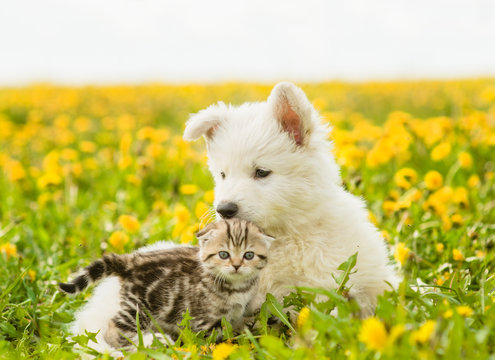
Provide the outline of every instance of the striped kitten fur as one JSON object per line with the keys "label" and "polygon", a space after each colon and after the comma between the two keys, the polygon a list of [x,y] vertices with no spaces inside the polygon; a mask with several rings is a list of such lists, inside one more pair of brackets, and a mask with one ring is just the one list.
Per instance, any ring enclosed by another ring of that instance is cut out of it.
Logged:
{"label": "striped kitten fur", "polygon": [[137,331],[136,315],[138,312],[141,330],[153,330],[153,324],[146,312],[151,315],[165,333],[173,338],[177,338],[179,330],[177,326],[187,308],[192,318],[190,324],[193,331],[211,330],[220,326],[222,317],[226,318],[236,330],[240,330],[244,324],[243,315],[247,305],[257,291],[258,274],[267,264],[268,249],[273,238],[264,234],[257,226],[252,223],[237,219],[230,219],[208,225],[197,234],[199,247],[179,246],[161,250],[143,251],[122,255],[110,254],[94,262],[83,270],[82,274],[69,283],[59,283],[61,291],[72,294],[82,291],[92,283],[107,277],[118,277],[120,281],[120,308],[105,326],[101,326],[104,340],[115,349],[129,344],[126,338],[134,339]]}

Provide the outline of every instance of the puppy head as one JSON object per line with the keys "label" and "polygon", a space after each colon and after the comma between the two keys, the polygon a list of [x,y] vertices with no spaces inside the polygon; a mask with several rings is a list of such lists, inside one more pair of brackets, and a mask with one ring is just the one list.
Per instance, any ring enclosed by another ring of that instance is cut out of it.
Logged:
{"label": "puppy head", "polygon": [[219,215],[224,218],[237,217],[252,221],[274,235],[292,219],[308,213],[319,199],[318,192],[322,181],[339,181],[339,171],[331,154],[329,144],[326,140],[328,129],[320,123],[320,118],[302,90],[290,83],[284,82],[275,86],[266,102],[256,103],[248,103],[235,107],[219,103],[191,116],[186,126],[184,139],[192,141],[204,135],[207,145],[210,170],[215,180],[215,206]]}

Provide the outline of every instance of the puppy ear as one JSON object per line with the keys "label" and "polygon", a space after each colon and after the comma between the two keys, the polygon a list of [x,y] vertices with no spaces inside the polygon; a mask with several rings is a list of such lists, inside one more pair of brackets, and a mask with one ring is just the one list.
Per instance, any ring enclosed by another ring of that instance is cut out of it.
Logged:
{"label": "puppy ear", "polygon": [[305,94],[300,88],[289,82],[281,82],[274,87],[267,101],[275,117],[283,128],[298,146],[305,144],[312,130],[312,122],[311,118],[313,109]]}
{"label": "puppy ear", "polygon": [[208,224],[202,229],[198,231],[195,235],[201,245],[202,244],[209,240],[210,235],[211,237],[211,232],[217,228],[216,223],[211,223],[209,224]]}
{"label": "puppy ear", "polygon": [[188,121],[182,138],[187,141],[197,140],[199,137],[204,136],[207,141],[213,137],[215,130],[226,117],[227,107],[223,102],[219,102],[219,103],[212,105],[196,114],[191,115]]}

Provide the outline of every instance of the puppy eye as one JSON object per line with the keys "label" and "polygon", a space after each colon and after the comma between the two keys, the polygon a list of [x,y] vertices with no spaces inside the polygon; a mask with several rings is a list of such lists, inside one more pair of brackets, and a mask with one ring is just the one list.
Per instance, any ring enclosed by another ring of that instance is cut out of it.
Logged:
{"label": "puppy eye", "polygon": [[255,254],[253,253],[255,252],[249,251],[244,254],[244,258],[247,260],[251,260],[253,259]]}
{"label": "puppy eye", "polygon": [[226,176],[224,172],[222,171],[220,174],[223,180],[224,179],[225,179]]}
{"label": "puppy eye", "polygon": [[218,254],[221,259],[227,259],[231,256],[230,255],[228,252],[224,251],[220,251]]}
{"label": "puppy eye", "polygon": [[259,168],[258,167],[255,171],[255,178],[262,178],[266,177],[272,173],[272,171]]}

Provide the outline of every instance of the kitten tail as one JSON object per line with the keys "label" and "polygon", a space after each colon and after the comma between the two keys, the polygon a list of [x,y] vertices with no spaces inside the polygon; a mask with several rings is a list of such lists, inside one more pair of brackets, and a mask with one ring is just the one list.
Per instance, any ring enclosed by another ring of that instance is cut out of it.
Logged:
{"label": "kitten tail", "polygon": [[126,271],[126,263],[124,256],[120,256],[115,254],[105,255],[102,259],[95,261],[84,269],[82,274],[77,277],[69,283],[59,283],[60,290],[66,293],[73,294],[78,293],[87,288],[90,284],[109,276],[115,275],[120,276]]}

